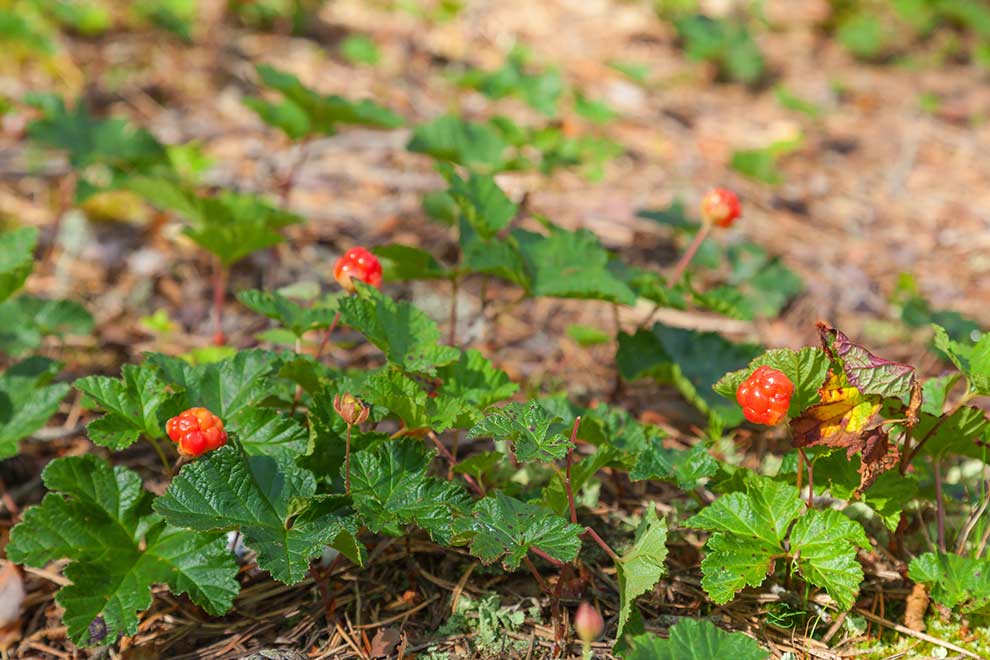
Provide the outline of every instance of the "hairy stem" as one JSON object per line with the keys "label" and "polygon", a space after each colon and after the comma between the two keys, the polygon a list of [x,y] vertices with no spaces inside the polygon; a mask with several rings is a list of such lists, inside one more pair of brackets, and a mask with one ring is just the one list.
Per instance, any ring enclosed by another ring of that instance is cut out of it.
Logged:
{"label": "hairy stem", "polygon": [[711,231],[712,226],[710,222],[704,222],[685,251],[676,264],[671,274],[670,283],[675,285],[681,278],[687,267],[693,259],[701,245]]}
{"label": "hairy stem", "polygon": [[345,493],[349,496],[351,492],[350,479],[350,462],[351,436],[352,424],[348,423],[345,442]]}
{"label": "hairy stem", "polygon": [[528,556],[524,556],[523,560],[527,567],[530,571],[540,588],[545,593],[550,593],[549,589],[545,581],[531,561]]}
{"label": "hairy stem", "polygon": [[621,560],[617,554],[601,537],[592,527],[585,527],[583,534],[590,536],[602,549],[615,563],[619,563]]}
{"label": "hairy stem", "polygon": [[448,343],[452,346],[456,346],[457,323],[459,280],[458,275],[451,277],[451,299],[449,317],[449,336]]}
{"label": "hairy stem", "polygon": [[534,546],[530,548],[532,552],[549,563],[557,567],[563,566],[563,562],[551,556],[544,551]]}

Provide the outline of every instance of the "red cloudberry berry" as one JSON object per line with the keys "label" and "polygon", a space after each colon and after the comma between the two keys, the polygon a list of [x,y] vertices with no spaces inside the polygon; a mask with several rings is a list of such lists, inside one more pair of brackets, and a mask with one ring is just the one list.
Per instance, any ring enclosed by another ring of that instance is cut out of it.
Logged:
{"label": "red cloudberry berry", "polygon": [[741,205],[739,199],[735,193],[729,190],[721,188],[715,188],[706,193],[701,202],[701,213],[705,219],[721,227],[728,227],[741,215]]}
{"label": "red cloudberry berry", "polygon": [[781,371],[764,365],[756,369],[749,378],[739,385],[736,395],[737,401],[742,408],[745,418],[751,422],[759,424],[774,425],[786,416],[794,390],[793,382]]}
{"label": "red cloudberry berry", "polygon": [[334,279],[345,289],[353,293],[355,289],[352,279],[357,279],[379,289],[382,279],[382,267],[377,257],[363,247],[353,247],[336,261],[333,271]]}
{"label": "red cloudberry berry", "polygon": [[205,408],[201,407],[194,407],[183,412],[179,415],[168,420],[166,424],[166,433],[172,441],[178,444],[179,452],[185,456],[196,457],[225,445],[227,441],[227,434],[224,430],[223,422],[215,415]]}

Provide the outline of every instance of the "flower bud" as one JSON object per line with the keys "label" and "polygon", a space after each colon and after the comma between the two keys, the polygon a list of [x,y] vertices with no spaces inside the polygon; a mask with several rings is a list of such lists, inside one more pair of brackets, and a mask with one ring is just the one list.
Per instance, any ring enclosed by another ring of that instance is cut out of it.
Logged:
{"label": "flower bud", "polygon": [[334,409],[349,426],[359,425],[366,421],[371,410],[350,393],[334,395],[333,404]]}
{"label": "flower bud", "polygon": [[601,635],[604,629],[604,622],[602,617],[598,610],[584,600],[579,606],[574,617],[574,627],[578,636],[585,644],[589,644]]}

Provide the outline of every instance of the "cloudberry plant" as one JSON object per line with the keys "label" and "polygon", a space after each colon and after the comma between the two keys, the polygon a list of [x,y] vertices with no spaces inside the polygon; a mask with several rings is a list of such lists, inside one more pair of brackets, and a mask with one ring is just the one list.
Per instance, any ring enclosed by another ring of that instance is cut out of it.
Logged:
{"label": "cloudberry plant", "polygon": [[182,455],[194,458],[225,445],[227,441],[227,434],[224,429],[223,421],[204,407],[194,407],[183,412],[179,415],[168,420],[166,424],[166,432],[170,439],[178,445],[179,451]]}
{"label": "cloudberry plant", "polygon": [[704,219],[720,227],[728,228],[741,215],[741,206],[738,196],[733,192],[727,189],[715,188],[706,193],[701,202],[701,212]]}
{"label": "cloudberry plant", "polygon": [[739,385],[736,394],[737,401],[742,408],[746,419],[756,424],[775,425],[786,416],[794,390],[794,384],[782,371],[766,366],[759,366],[753,374]]}
{"label": "cloudberry plant", "polygon": [[366,249],[358,246],[350,249],[338,259],[334,266],[333,273],[335,279],[346,290],[353,293],[356,289],[352,280],[356,279],[380,289],[382,278],[382,267],[377,257]]}

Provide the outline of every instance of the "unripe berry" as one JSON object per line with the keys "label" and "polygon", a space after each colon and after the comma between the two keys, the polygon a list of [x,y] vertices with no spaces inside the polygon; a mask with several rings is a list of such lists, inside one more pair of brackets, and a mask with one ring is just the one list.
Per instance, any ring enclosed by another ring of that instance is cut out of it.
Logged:
{"label": "unripe berry", "polygon": [[366,421],[371,410],[350,393],[334,395],[333,404],[334,409],[349,426],[354,425],[359,425]]}
{"label": "unripe berry", "polygon": [[765,365],[757,368],[752,375],[739,385],[736,394],[737,401],[742,408],[746,419],[756,424],[775,425],[786,416],[794,390],[794,384],[783,372]]}
{"label": "unripe berry", "polygon": [[177,443],[180,454],[190,457],[197,457],[209,451],[215,450],[227,443],[227,437],[223,423],[218,417],[205,408],[199,407],[194,407],[183,412],[179,415],[168,420],[166,424],[166,433],[173,442]]}
{"label": "unripe berry", "polygon": [[354,247],[349,250],[336,261],[333,271],[334,279],[346,290],[352,293],[357,289],[352,280],[356,279],[380,289],[382,278],[382,267],[377,257],[363,247]]}
{"label": "unripe berry", "polygon": [[600,636],[604,629],[604,621],[599,611],[586,601],[582,601],[577,610],[574,619],[574,627],[578,636],[585,644],[589,644]]}
{"label": "unripe berry", "polygon": [[706,193],[701,202],[701,211],[703,218],[717,226],[727,228],[741,215],[741,204],[736,194],[728,189],[716,188]]}

